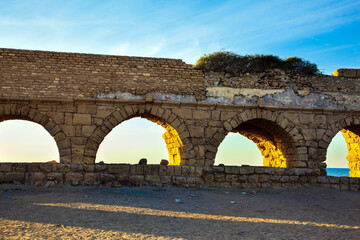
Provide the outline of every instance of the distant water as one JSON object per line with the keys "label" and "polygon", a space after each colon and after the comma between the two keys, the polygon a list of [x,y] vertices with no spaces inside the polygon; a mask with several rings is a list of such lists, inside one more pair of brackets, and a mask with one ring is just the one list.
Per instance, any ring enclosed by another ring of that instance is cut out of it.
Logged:
{"label": "distant water", "polygon": [[348,168],[326,168],[327,172],[327,175],[330,176],[340,177],[343,176],[349,177],[349,173],[350,169]]}

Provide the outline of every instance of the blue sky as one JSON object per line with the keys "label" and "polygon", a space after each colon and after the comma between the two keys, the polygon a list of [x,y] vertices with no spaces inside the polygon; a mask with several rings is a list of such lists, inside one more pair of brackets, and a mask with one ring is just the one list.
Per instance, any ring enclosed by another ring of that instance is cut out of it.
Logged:
{"label": "blue sky", "polygon": [[[203,54],[221,50],[231,51],[241,54],[271,54],[283,57],[298,56],[317,64],[320,70],[329,75],[337,68],[360,68],[360,1],[337,1],[311,0],[293,1],[289,0],[261,1],[167,1],[103,1],[29,0],[0,0],[0,47],[11,48],[121,55],[175,58],[183,59],[186,63],[193,64]],[[29,134],[36,130],[25,130]],[[231,154],[223,156],[229,160]],[[0,130],[0,135],[4,135],[4,130]],[[236,145],[234,140],[230,146]],[[337,146],[343,146],[340,142]]]}
{"label": "blue sky", "polygon": [[283,1],[133,1],[31,1],[9,1],[1,0],[0,5],[0,47],[76,52],[176,58],[182,59],[186,62],[192,64],[203,54],[223,49],[242,54],[273,54],[282,57],[299,56],[317,64],[324,73],[330,74],[338,67],[360,67],[360,1]]}

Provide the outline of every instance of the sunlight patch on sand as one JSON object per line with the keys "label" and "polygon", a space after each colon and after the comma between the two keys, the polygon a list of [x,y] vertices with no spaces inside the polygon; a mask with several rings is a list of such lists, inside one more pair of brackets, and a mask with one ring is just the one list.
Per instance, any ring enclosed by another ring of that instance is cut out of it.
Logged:
{"label": "sunlight patch on sand", "polygon": [[108,230],[79,227],[67,226],[56,224],[34,222],[14,220],[11,220],[0,218],[0,232],[1,240],[5,235],[5,239],[45,239],[50,237],[53,239],[122,239],[159,239],[163,240],[174,239],[181,239],[183,238],[165,237],[160,236],[138,233],[131,233],[119,231],[114,231]]}
{"label": "sunlight patch on sand", "polygon": [[59,203],[34,203],[34,205],[43,206],[59,207],[77,209],[93,210],[111,212],[123,212],[133,214],[147,215],[154,216],[173,217],[182,218],[197,219],[210,220],[225,221],[240,222],[263,223],[279,224],[300,225],[305,225],[309,226],[322,227],[344,229],[360,229],[360,226],[341,225],[335,224],[322,223],[302,221],[290,220],[272,219],[262,218],[242,217],[226,216],[183,212],[170,211],[136,207],[123,206],[111,205],[93,204],[87,203],[73,203],[69,204]]}

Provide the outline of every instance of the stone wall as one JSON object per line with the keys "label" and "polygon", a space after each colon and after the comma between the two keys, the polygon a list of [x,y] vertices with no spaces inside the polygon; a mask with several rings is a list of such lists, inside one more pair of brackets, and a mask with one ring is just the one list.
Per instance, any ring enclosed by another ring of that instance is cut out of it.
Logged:
{"label": "stone wall", "polygon": [[[173,138],[173,140],[166,140],[168,144],[169,154],[176,157],[172,164],[177,164],[180,157],[180,165],[197,166],[212,166],[220,145],[229,132],[236,132],[242,134],[257,143],[264,157],[264,166],[279,167],[298,167],[316,169],[324,169],[327,149],[333,137],[340,131],[344,129],[350,129],[357,133],[360,123],[360,115],[356,112],[349,112],[342,110],[297,109],[235,106],[224,104],[181,103],[164,101],[153,101],[91,100],[18,100],[0,100],[0,120],[19,119],[25,119],[42,125],[56,141],[59,151],[61,163],[84,164],[94,164],[96,160],[96,153],[102,141],[113,128],[125,121],[135,117],[143,117],[164,126]],[[358,160],[352,162],[351,166],[358,166]]]}
{"label": "stone wall", "polygon": [[10,97],[15,98],[19,97],[40,98],[96,98],[104,95],[111,98],[122,97],[122,93],[142,95],[148,92],[163,92],[177,94],[192,95],[199,98],[204,95],[203,74],[199,71],[193,70],[191,65],[185,64],[182,60],[153,58],[82,54],[8,49],[0,49],[0,97]]}
{"label": "stone wall", "polygon": [[343,77],[356,78],[360,78],[360,69],[339,69],[335,70],[333,74],[334,76]]}
{"label": "stone wall", "polygon": [[[235,75],[219,73],[202,73],[179,60],[50,52],[4,49],[0,49],[0,120],[22,119],[34,122],[43,126],[55,140],[59,150],[61,164],[71,164],[85,170],[94,165],[98,148],[108,133],[115,127],[125,121],[135,117],[143,117],[164,127],[167,131],[163,136],[168,148],[170,164],[182,167],[168,169],[197,169],[218,169],[209,175],[214,177],[214,186],[224,178],[230,178],[226,168],[218,173],[219,168],[213,167],[218,148],[229,132],[242,134],[257,144],[264,158],[264,166],[278,168],[280,172],[285,168],[302,168],[322,175],[313,183],[338,184],[336,178],[324,178],[326,165],[325,161],[327,149],[333,137],[340,131],[345,131],[348,145],[350,174],[354,177],[358,177],[360,162],[358,152],[360,141],[360,86],[358,77],[310,76],[289,75],[279,70],[270,70],[264,73]],[[297,184],[312,182],[314,178],[304,177],[294,178],[293,174],[289,174]],[[148,176],[170,176],[165,174],[143,174],[144,181],[152,182]],[[243,179],[236,173],[234,179]],[[193,177],[184,172],[184,176],[189,178]],[[254,175],[256,179],[257,171],[248,175]],[[230,180],[226,180],[224,184],[229,184]],[[307,173],[303,176],[314,176]]]}
{"label": "stone wall", "polygon": [[[292,89],[296,91],[303,91],[315,93],[335,92],[339,93],[358,94],[360,90],[360,86],[359,82],[360,76],[360,70],[352,69],[355,73],[359,70],[359,75],[355,74],[342,74],[338,76],[321,75],[307,76],[296,74],[290,74],[283,71],[275,69],[260,73],[229,74],[214,72],[205,73],[205,87],[223,87],[253,89]],[[342,72],[346,73],[349,71],[344,71]]]}
{"label": "stone wall", "polygon": [[360,178],[336,177],[330,177],[322,175],[320,171],[311,169],[295,168],[245,167],[205,167],[183,166],[142,165],[108,164],[81,165],[67,164],[29,163],[0,163],[0,183],[17,183],[48,187],[70,185],[118,187],[125,185],[130,185],[151,184],[157,186],[168,184],[185,187],[210,187],[233,188],[295,188],[307,186],[313,186],[334,188],[344,190],[360,191]]}

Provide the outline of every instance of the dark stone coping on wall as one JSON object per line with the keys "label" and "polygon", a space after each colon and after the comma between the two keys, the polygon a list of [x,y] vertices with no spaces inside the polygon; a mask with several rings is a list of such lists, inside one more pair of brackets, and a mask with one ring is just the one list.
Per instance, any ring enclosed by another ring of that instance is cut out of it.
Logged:
{"label": "dark stone coping on wall", "polygon": [[161,186],[165,184],[170,184],[183,187],[193,187],[204,188],[208,187],[229,188],[295,188],[313,186],[359,191],[360,187],[360,178],[340,177],[325,176],[319,169],[257,167],[249,166],[226,166],[222,167],[218,166],[206,167],[184,166],[142,165],[118,164],[96,164],[92,165],[72,164],[28,163],[0,163],[0,183],[17,183],[40,186],[58,186],[69,185],[98,186],[103,185],[109,187],[118,187],[124,185],[140,185],[138,184]]}

